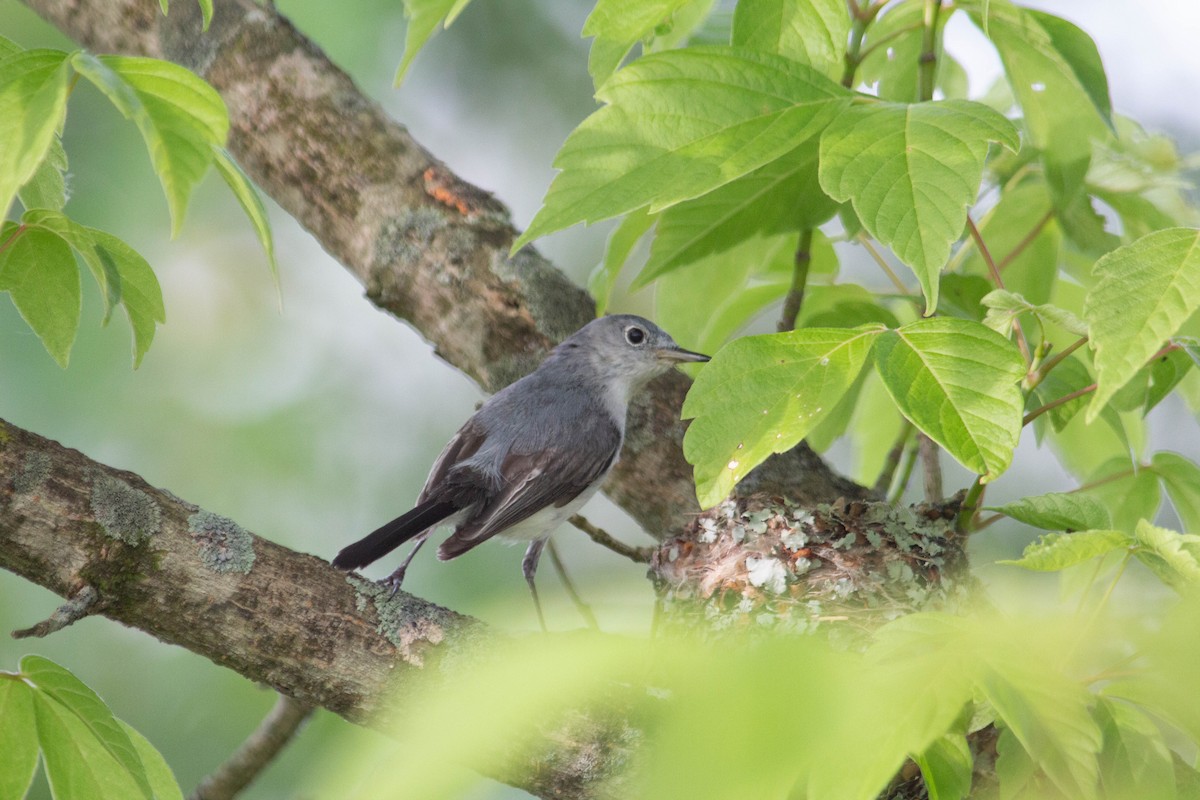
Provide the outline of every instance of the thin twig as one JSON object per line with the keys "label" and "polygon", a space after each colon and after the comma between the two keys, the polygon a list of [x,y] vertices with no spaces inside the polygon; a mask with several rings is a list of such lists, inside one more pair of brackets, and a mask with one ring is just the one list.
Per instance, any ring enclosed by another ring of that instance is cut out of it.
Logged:
{"label": "thin twig", "polygon": [[894,504],[900,501],[911,479],[917,459],[918,448],[915,442],[910,440],[906,446],[898,476],[886,498],[888,502]]}
{"label": "thin twig", "polygon": [[937,58],[936,48],[938,19],[941,8],[941,0],[925,0],[923,22],[922,47],[918,63],[919,101],[930,101],[933,97],[935,85]]}
{"label": "thin twig", "polygon": [[998,270],[1002,271],[1030,245],[1037,237],[1045,226],[1055,216],[1052,210],[1047,212],[1043,216],[1018,244],[1003,258],[996,265]]}
{"label": "thin twig", "polygon": [[964,499],[959,513],[956,518],[955,527],[956,532],[960,534],[966,534],[970,532],[972,522],[978,510],[982,504],[981,500],[986,487],[982,481],[984,476],[978,475],[969,489]]}
{"label": "thin twig", "polygon": [[927,503],[935,504],[940,503],[944,500],[941,463],[940,465],[940,447],[924,433],[918,433],[918,440],[919,454],[923,470],[925,499]]}
{"label": "thin twig", "polygon": [[[967,227],[988,269],[993,281],[999,289],[1004,289],[1005,286],[999,270],[986,244],[973,220],[968,214],[967,221]],[[1031,352],[1022,327],[1019,320],[1014,319],[1013,324],[1018,346],[1027,365],[1031,362]]]}
{"label": "thin twig", "polygon": [[1120,471],[1088,483],[1067,491],[1067,494],[1087,491],[1109,483],[1135,475],[1139,469],[1147,468],[1148,465],[1139,465]]}
{"label": "thin twig", "polygon": [[18,224],[11,236],[2,243],[0,243],[0,253],[1,253],[14,243],[27,228],[26,224]]}
{"label": "thin twig", "polygon": [[873,488],[873,493],[879,495],[885,495],[891,486],[892,482],[910,436],[915,427],[905,419],[899,433],[887,455],[881,471]]}
{"label": "thin twig", "polygon": [[190,796],[188,800],[231,800],[257,777],[295,735],[314,709],[284,694],[280,694],[276,704],[258,727],[226,761],[212,773],[203,779]]}
{"label": "thin twig", "polygon": [[1041,415],[1047,412],[1063,405],[1071,401],[1096,390],[1098,384],[1094,383],[1089,385],[1043,405],[1037,408],[1025,415],[1022,422],[1022,426],[1027,425]]}
{"label": "thin twig", "polygon": [[1088,337],[1084,336],[1077,340],[1053,357],[1044,363],[1037,371],[1037,382],[1032,385],[1036,386],[1051,371],[1074,352],[1088,342]]}
{"label": "thin twig", "polygon": [[568,595],[574,603],[577,609],[589,627],[598,632],[600,629],[595,616],[589,605],[582,600],[567,572],[564,564],[558,552],[553,539],[547,541],[547,551]]}
{"label": "thin twig", "polygon": [[619,554],[639,563],[649,563],[652,548],[644,547],[640,548],[627,545],[617,540],[603,530],[594,525],[581,515],[575,514],[568,519],[570,523],[585,533],[595,542]]}
{"label": "thin twig", "polygon": [[34,637],[41,638],[62,629],[87,616],[99,598],[99,592],[91,585],[83,585],[71,598],[52,613],[50,617],[29,628],[13,631],[11,636],[16,639]]}
{"label": "thin twig", "polygon": [[791,286],[785,300],[781,317],[777,325],[777,332],[785,332],[794,330],[804,297],[806,283],[812,258],[811,249],[813,237],[813,228],[805,228],[800,233],[794,258],[794,266]]}
{"label": "thin twig", "polygon": [[864,233],[860,232],[857,238],[859,242],[868,252],[873,259],[889,278],[900,293],[907,295],[911,295],[911,291],[906,287],[879,252],[874,248],[868,236]]}

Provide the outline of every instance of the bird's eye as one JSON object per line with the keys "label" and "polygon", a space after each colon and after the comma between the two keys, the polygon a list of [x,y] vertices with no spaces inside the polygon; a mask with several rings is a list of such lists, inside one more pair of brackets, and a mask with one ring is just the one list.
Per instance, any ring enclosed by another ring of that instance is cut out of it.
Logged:
{"label": "bird's eye", "polygon": [[625,336],[628,342],[632,345],[640,345],[646,340],[646,334],[644,330],[635,326],[631,326],[625,330]]}

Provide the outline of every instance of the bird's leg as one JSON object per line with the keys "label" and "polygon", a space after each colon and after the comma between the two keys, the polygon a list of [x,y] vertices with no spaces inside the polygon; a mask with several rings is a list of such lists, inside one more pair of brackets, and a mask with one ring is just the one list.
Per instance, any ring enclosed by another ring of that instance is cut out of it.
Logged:
{"label": "bird's leg", "polygon": [[522,562],[522,570],[530,589],[542,630],[548,632],[535,584],[535,576],[539,560],[547,539],[541,538],[532,541],[527,549]]}
{"label": "bird's leg", "polygon": [[414,537],[414,544],[411,550],[400,565],[387,577],[380,583],[390,588],[389,597],[394,595],[398,590],[405,576],[406,570],[408,566],[416,554],[428,538],[432,529],[423,532]]}
{"label": "bird's leg", "polygon": [[599,631],[598,623],[590,607],[582,600],[568,574],[554,542],[551,538],[547,542],[550,559],[557,571],[565,589],[588,626],[594,630]]}

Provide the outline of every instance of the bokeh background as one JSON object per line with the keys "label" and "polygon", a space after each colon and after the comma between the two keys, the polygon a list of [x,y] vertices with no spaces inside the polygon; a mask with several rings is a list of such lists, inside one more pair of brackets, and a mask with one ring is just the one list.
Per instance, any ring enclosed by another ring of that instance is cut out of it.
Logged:
{"label": "bokeh background", "polygon": [[[168,316],[140,370],[132,371],[130,333],[121,316],[102,328],[100,298],[85,277],[84,317],[69,369],[58,369],[6,298],[0,298],[0,417],[113,465],[136,471],[151,482],[292,548],[329,558],[344,545],[409,507],[439,449],[483,396],[474,384],[437,358],[414,330],[373,308],[359,285],[289,217],[271,205],[281,273],[278,292],[248,223],[218,178],[201,186],[181,235],[170,242],[166,206],[135,129],[83,84],[70,102],[65,141],[71,162],[69,211],[77,220],[124,237],[152,262],[163,286]],[[391,85],[403,44],[404,20],[396,0],[279,0],[277,6],[456,173],[499,196],[520,226],[531,218],[552,175],[552,156],[574,125],[594,109],[586,66],[588,42],[578,36],[591,4],[583,0],[477,2],[424,50],[399,90]],[[252,729],[275,701],[272,693],[183,650],[97,617],[44,640],[18,642],[0,635],[0,669],[13,669],[20,655],[37,652],[68,666],[163,752],[187,792]],[[1042,2],[1028,4],[1064,15],[1093,35],[1107,66],[1115,109],[1177,139],[1184,153],[1200,149],[1200,51],[1200,6],[1191,0]],[[446,565],[420,557],[409,571],[406,589],[503,628],[532,631],[537,623],[518,569],[522,550],[493,544]],[[381,738],[323,712],[247,794],[249,798],[335,797],[376,762],[341,766],[349,754],[370,750]],[[645,631],[652,597],[642,569],[566,530],[557,539],[574,577],[607,630]],[[994,502],[1071,485],[1053,456],[1024,442],[1011,471],[988,496]],[[602,253],[606,225],[555,234],[539,247],[581,285]],[[59,598],[0,571],[0,632],[23,627],[49,615]],[[1191,413],[1173,397],[1151,416],[1151,443],[1200,460],[1200,432]],[[968,67],[974,94],[984,91],[1000,72],[993,51],[964,19],[955,19],[947,34],[948,49]],[[0,0],[0,33],[25,46],[73,47],[15,0]],[[979,564],[1020,551],[1029,533],[996,525],[974,543]],[[600,497],[584,513],[627,542],[647,544],[644,532]],[[541,583],[551,628],[575,628],[581,622],[546,568]],[[612,309],[653,315],[652,296],[617,292]],[[523,798],[521,792],[483,781],[470,797]],[[964,472],[947,473],[948,491],[966,483]],[[842,469],[852,469],[850,449],[839,448]],[[33,798],[50,796],[40,778]],[[391,560],[368,571],[382,577]]]}

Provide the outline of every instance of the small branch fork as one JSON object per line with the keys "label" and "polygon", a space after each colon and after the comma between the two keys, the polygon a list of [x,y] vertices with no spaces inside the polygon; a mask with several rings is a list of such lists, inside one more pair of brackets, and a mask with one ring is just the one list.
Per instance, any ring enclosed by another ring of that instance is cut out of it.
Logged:
{"label": "small branch fork", "polygon": [[577,514],[570,517],[568,521],[574,526],[588,535],[592,540],[616,553],[639,563],[649,563],[652,548],[642,547],[632,547],[617,540],[602,529],[594,525],[581,515]]}
{"label": "small branch fork", "polygon": [[11,635],[14,639],[31,638],[41,638],[58,631],[89,615],[93,607],[99,599],[99,594],[95,588],[89,585],[83,585],[71,598],[52,613],[50,617],[28,628],[13,631]]}

